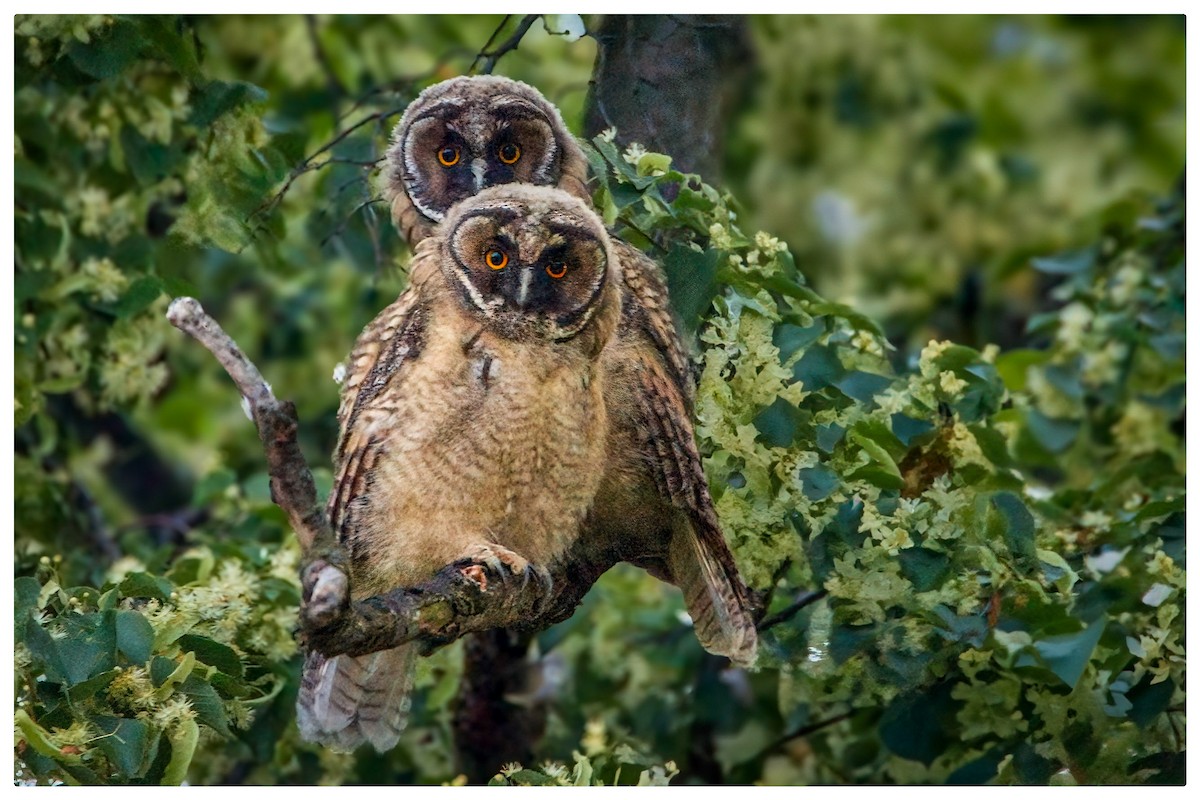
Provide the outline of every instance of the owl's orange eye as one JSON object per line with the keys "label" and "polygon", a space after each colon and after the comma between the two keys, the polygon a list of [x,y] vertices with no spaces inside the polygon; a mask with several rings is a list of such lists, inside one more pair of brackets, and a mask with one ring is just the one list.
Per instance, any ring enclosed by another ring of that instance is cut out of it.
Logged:
{"label": "owl's orange eye", "polygon": [[518,145],[511,143],[507,143],[499,147],[498,154],[499,159],[504,163],[509,165],[513,164],[520,158],[521,152]]}
{"label": "owl's orange eye", "polygon": [[567,270],[567,266],[565,262],[557,262],[547,266],[546,271],[549,276],[555,279],[560,279],[565,276]]}
{"label": "owl's orange eye", "polygon": [[501,250],[495,249],[488,252],[485,258],[486,264],[494,270],[499,270],[504,268],[508,262],[508,255]]}
{"label": "owl's orange eye", "polygon": [[438,155],[438,159],[441,164],[446,167],[451,167],[458,163],[460,159],[460,152],[458,147],[448,146],[439,151]]}

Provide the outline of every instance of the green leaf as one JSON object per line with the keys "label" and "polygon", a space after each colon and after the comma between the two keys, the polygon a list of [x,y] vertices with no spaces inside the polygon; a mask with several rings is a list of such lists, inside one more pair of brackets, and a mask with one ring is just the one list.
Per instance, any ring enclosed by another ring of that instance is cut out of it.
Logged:
{"label": "green leaf", "polygon": [[128,574],[117,587],[124,597],[146,597],[161,600],[168,600],[175,587],[165,579],[142,572],[134,572]]}
{"label": "green leaf", "polygon": [[63,623],[64,637],[55,642],[60,657],[67,685],[75,685],[102,672],[113,669],[116,665],[116,629],[115,612],[108,611],[92,614],[66,616]]}
{"label": "green leaf", "polygon": [[187,777],[187,772],[194,756],[199,737],[199,728],[197,722],[193,719],[187,719],[182,722],[179,727],[170,737],[171,757],[161,781],[161,785],[181,785]]}
{"label": "green leaf", "polygon": [[912,759],[929,766],[952,744],[957,743],[955,715],[960,704],[951,697],[953,682],[944,681],[923,692],[902,695],[892,701],[880,720],[879,732],[882,742],[889,750],[902,758]]}
{"label": "green leaf", "polygon": [[206,128],[224,114],[244,104],[263,102],[267,97],[267,91],[249,82],[235,81],[230,82],[215,80],[208,83],[192,96],[189,123],[196,128]]}
{"label": "green leaf", "polygon": [[844,436],[846,428],[836,423],[828,423],[830,424],[817,426],[816,431],[816,439],[818,447],[823,451],[830,454]]}
{"label": "green leaf", "polygon": [[946,554],[920,547],[913,547],[899,551],[898,559],[902,575],[913,584],[914,589],[919,592],[928,591],[939,587],[950,572],[950,558]]}
{"label": "green leaf", "polygon": [[142,35],[148,40],[154,43],[156,52],[174,67],[188,80],[194,82],[203,79],[197,57],[195,40],[187,29],[180,31],[184,23],[174,17],[151,15],[136,17],[140,26]]}
{"label": "green leaf", "polygon": [[808,349],[793,368],[793,380],[802,382],[804,391],[812,392],[819,391],[834,383],[845,373],[845,369],[833,350],[827,346],[813,346]]}
{"label": "green leaf", "polygon": [[803,492],[806,497],[813,501],[823,500],[835,491],[841,481],[837,474],[823,464],[798,470],[797,475],[801,482]]}
{"label": "green leaf", "polygon": [[156,753],[159,740],[159,731],[154,731],[142,720],[97,715],[92,720],[103,735],[97,740],[97,744],[117,769],[126,777],[135,777],[140,775],[148,768]]}
{"label": "green leaf", "polygon": [[900,485],[903,484],[900,471],[894,460],[885,447],[865,432],[861,426],[857,426],[848,433],[848,438],[861,446],[884,472],[900,480]]}
{"label": "green leaf", "polygon": [[755,417],[753,424],[761,433],[765,442],[771,447],[789,448],[796,440],[801,426],[807,421],[809,415],[801,411],[783,398],[777,398],[774,402]]}
{"label": "green leaf", "polygon": [[691,332],[696,329],[718,290],[716,275],[720,252],[713,250],[697,252],[686,246],[679,246],[671,249],[662,261],[666,273],[671,304],[686,330]]}
{"label": "green leaf", "polygon": [[1034,642],[1034,647],[1050,669],[1065,683],[1073,689],[1084,671],[1094,649],[1104,631],[1106,622],[1101,620],[1076,633],[1048,637]]}
{"label": "green leaf", "polygon": [[1035,525],[1032,514],[1018,496],[1010,492],[997,492],[992,498],[992,504],[999,513],[1000,528],[999,532],[1018,566],[1027,574],[1036,566],[1036,551],[1034,539]]}
{"label": "green leaf", "polygon": [[177,665],[172,659],[156,656],[151,665],[151,679],[157,688],[154,694],[156,700],[165,700],[174,690],[176,686],[190,678],[196,663],[195,653],[189,651],[185,653]]}
{"label": "green leaf", "polygon": [[114,668],[75,685],[67,689],[67,697],[71,703],[79,703],[91,697],[106,687],[121,674],[121,670]]}
{"label": "green leaf", "polygon": [[120,319],[126,319],[145,309],[159,297],[163,290],[163,284],[158,278],[151,276],[143,276],[134,281],[114,306],[114,314]]}
{"label": "green leaf", "polygon": [[875,397],[889,387],[892,383],[892,379],[886,376],[855,370],[847,373],[835,381],[834,385],[847,395],[865,405],[869,409],[875,407]]}
{"label": "green leaf", "polygon": [[79,70],[97,79],[105,79],[114,77],[133,64],[138,57],[143,43],[141,33],[136,25],[124,19],[117,19],[112,25],[92,33],[92,40],[86,43],[76,40],[70,41],[66,48],[66,53]]}
{"label": "green leaf", "polygon": [[909,447],[914,439],[934,430],[934,425],[928,421],[913,418],[901,413],[893,413],[891,417],[892,431],[904,447]]}
{"label": "green leaf", "polygon": [[781,363],[785,363],[798,351],[807,347],[818,339],[827,330],[822,322],[814,320],[813,324],[807,327],[802,327],[789,323],[783,323],[776,326],[773,333],[773,342],[778,349]]}
{"label": "green leaf", "polygon": [[1061,253],[1052,257],[1032,258],[1031,263],[1034,268],[1046,274],[1061,275],[1071,275],[1091,269],[1095,265],[1096,249],[1090,247],[1081,250]]}
{"label": "green leaf", "polygon": [[1174,682],[1170,679],[1157,683],[1152,683],[1151,675],[1146,675],[1138,685],[1129,690],[1126,696],[1132,705],[1127,716],[1143,729],[1149,726],[1168,706],[1176,688]]}
{"label": "green leaf", "polygon": [[244,677],[244,668],[241,660],[233,649],[208,637],[192,634],[185,634],[176,641],[184,651],[194,652],[197,659],[203,663],[215,667],[225,674],[238,678]]}
{"label": "green leaf", "polygon": [[1019,349],[1005,352],[997,356],[995,364],[997,371],[1007,388],[1014,392],[1025,391],[1027,383],[1027,374],[1030,367],[1045,363],[1051,355],[1045,351],[1026,349]]}
{"label": "green leaf", "polygon": [[16,630],[19,636],[23,631],[24,627],[21,623],[28,615],[39,610],[37,602],[41,592],[41,584],[36,578],[29,576],[24,576],[16,579],[14,583],[14,612],[17,625]]}
{"label": "green leaf", "polygon": [[116,611],[116,627],[117,647],[132,663],[139,665],[145,664],[151,657],[155,632],[147,619],[138,612],[130,610]]}
{"label": "green leaf", "polygon": [[224,705],[214,688],[195,674],[191,674],[178,688],[187,695],[196,713],[197,720],[206,725],[227,739],[232,739],[233,735],[228,726],[228,720]]}
{"label": "green leaf", "polygon": [[37,753],[52,759],[60,759],[62,755],[59,749],[51,739],[48,733],[29,717],[28,712],[23,708],[18,708],[14,715],[14,721],[21,736]]}
{"label": "green leaf", "polygon": [[183,142],[175,141],[165,144],[147,139],[133,126],[126,124],[121,127],[119,139],[126,163],[137,182],[145,187],[153,185],[168,177],[184,158]]}

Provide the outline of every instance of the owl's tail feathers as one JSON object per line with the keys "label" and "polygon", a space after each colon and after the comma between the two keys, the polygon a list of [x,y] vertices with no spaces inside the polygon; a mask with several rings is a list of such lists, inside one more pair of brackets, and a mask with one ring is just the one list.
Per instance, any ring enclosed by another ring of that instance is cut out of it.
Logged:
{"label": "owl's tail feathers", "polygon": [[306,740],[320,743],[334,750],[348,752],[366,742],[382,753],[395,746],[406,723],[415,671],[416,646],[407,645],[358,657],[338,656],[328,659],[315,651],[306,653],[297,705],[297,720],[301,735]]}
{"label": "owl's tail feathers", "polygon": [[749,666],[754,662],[757,652],[757,629],[746,600],[746,593],[731,556],[722,540],[719,545],[723,553],[714,552],[715,547],[704,540],[689,526],[675,530],[668,552],[668,565],[674,582],[682,590],[687,608],[693,622],[695,635],[704,649],[713,654],[726,656],[740,666]]}

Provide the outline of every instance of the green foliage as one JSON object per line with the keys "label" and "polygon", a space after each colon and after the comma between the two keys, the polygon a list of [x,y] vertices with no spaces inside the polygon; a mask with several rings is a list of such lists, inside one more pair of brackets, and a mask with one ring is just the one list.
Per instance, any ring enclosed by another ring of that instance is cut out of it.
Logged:
{"label": "green foliage", "polygon": [[[931,340],[912,369],[893,374],[875,325],[807,289],[785,247],[761,232],[752,239],[738,231],[729,198],[631,148],[621,155],[602,137],[595,147],[609,174],[598,191],[610,216],[631,233],[670,231],[666,269],[717,274],[704,330],[697,428],[722,523],[750,585],[824,586],[829,598],[768,635],[759,666],[780,671],[779,717],[823,719],[848,706],[878,717],[877,740],[832,733],[813,742],[819,756],[791,774],[803,781],[1039,782],[1064,769],[1074,781],[1179,780],[1182,747],[1165,707],[1182,708],[1182,545],[1174,540],[1183,523],[1184,447],[1174,424],[1183,416],[1183,203],[1178,197],[1155,211],[1130,200],[1106,212],[1105,234],[1092,253],[1035,260],[1038,269],[1068,276],[1053,292],[1062,307],[1030,322],[1030,333],[1051,338],[1044,348],[1006,355]],[[1127,694],[1152,697],[1151,725]],[[836,754],[852,740],[861,760],[848,767]],[[1035,758],[1039,772],[1013,765]],[[689,284],[687,275],[671,274],[672,283]]]}
{"label": "green foliage", "polygon": [[[957,782],[1018,784],[1181,782],[1185,692],[1184,199],[1153,200],[1182,167],[1180,35],[1164,20],[1138,22],[1116,59],[1108,26],[1050,19],[764,18],[753,22],[764,75],[730,147],[730,183],[752,208],[637,145],[621,151],[607,135],[588,143],[597,207],[617,232],[665,265],[675,309],[701,367],[695,426],[720,517],[744,575],[770,606],[757,670],[732,670],[696,645],[678,593],[632,567],[611,570],[568,621],[539,635],[535,650],[548,723],[533,764],[505,766],[494,784]],[[283,515],[271,505],[259,445],[218,365],[161,319],[168,295],[196,294],[299,409],[306,451],[326,492],[337,387],[328,378],[360,328],[403,287],[391,254],[402,251],[369,181],[391,123],[424,84],[464,72],[501,17],[300,18],[18,17],[16,23],[16,671],[17,779],[42,783],[456,783],[449,709],[462,671],[458,645],[421,660],[410,726],[393,753],[338,755],[299,741],[293,713],[299,666],[294,643],[297,550]],[[576,26],[569,16],[535,27],[499,69],[540,86],[577,123],[595,44],[550,33]],[[991,327],[958,331],[936,311],[967,273],[981,274],[987,304],[1019,307]],[[135,461],[121,425],[181,476],[184,509],[152,505],[165,477]],[[815,204],[842,235],[832,239],[808,211]],[[314,159],[305,160],[360,119],[367,121]],[[794,613],[793,602],[811,589],[825,594]]]}
{"label": "green foliage", "polygon": [[754,113],[739,114],[729,157],[745,174],[734,185],[759,225],[786,240],[817,286],[829,297],[853,298],[856,307],[885,323],[898,344],[919,348],[934,334],[977,346],[1006,337],[1009,318],[1042,311],[1042,285],[1024,268],[1029,257],[1085,244],[1098,237],[1080,220],[1135,189],[1165,192],[1182,170],[1185,147],[1184,17],[846,16],[754,18],[756,51],[761,65],[752,92]]}

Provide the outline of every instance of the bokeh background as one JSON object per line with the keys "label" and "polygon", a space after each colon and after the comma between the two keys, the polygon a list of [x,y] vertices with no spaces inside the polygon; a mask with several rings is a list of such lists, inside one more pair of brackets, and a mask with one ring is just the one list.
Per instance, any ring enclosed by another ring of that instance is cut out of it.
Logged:
{"label": "bokeh background", "polygon": [[[193,783],[456,781],[450,710],[460,677],[461,645],[422,661],[413,722],[400,747],[389,755],[336,755],[299,742],[293,724],[297,553],[282,514],[271,503],[260,446],[228,380],[204,350],[169,327],[162,316],[171,295],[195,295],[258,363],[279,396],[296,401],[303,445],[324,494],[338,391],[330,376],[362,327],[403,288],[407,257],[373,181],[389,134],[408,100],[428,84],[482,67],[538,86],[580,135],[603,128],[588,120],[588,89],[604,42],[638,43],[630,30],[596,17],[537,19],[491,66],[491,52],[524,22],[521,16],[16,17],[16,571],[18,780]],[[620,568],[605,576],[573,618],[539,637],[530,668],[536,680],[517,702],[546,715],[535,763],[507,774],[518,782],[1175,782],[1182,775],[1182,170],[1186,161],[1183,17],[722,17],[716,44],[697,38],[716,68],[672,80],[667,102],[718,106],[714,144],[693,164],[674,162],[727,192],[710,222],[771,235],[790,249],[789,276],[875,323],[892,347],[855,339],[897,374],[928,368],[930,339],[1042,355],[1054,363],[1040,372],[1041,355],[998,362],[1008,390],[1029,392],[1033,439],[1028,473],[1075,493],[1036,552],[1057,552],[1096,474],[1062,465],[1091,461],[1098,472],[1114,447],[1113,420],[1126,420],[1126,440],[1150,441],[1177,482],[1128,492],[1167,505],[1136,520],[1111,546],[1150,550],[1121,587],[1104,589],[1138,598],[1161,585],[1179,614],[1163,618],[1161,601],[1136,607],[1156,618],[1132,633],[1125,659],[1095,656],[1068,719],[1007,681],[1020,658],[992,665],[996,682],[974,699],[936,682],[947,670],[966,670],[975,683],[993,680],[988,666],[895,667],[906,678],[875,678],[860,705],[853,685],[814,673],[811,629],[833,623],[824,600],[789,623],[800,648],[755,674],[730,670],[703,655],[683,621],[677,592],[638,571]],[[761,553],[742,514],[729,523],[757,588],[780,587],[773,609],[788,605],[787,592],[830,589],[808,550]],[[1110,352],[1091,282],[1124,291],[1111,305],[1132,330],[1157,313],[1139,341],[1156,340],[1142,377],[1129,378],[1130,349]],[[700,421],[711,479],[742,490],[745,461]],[[1072,580],[1045,635],[1071,635],[1096,619]],[[1053,568],[1084,576],[1109,526],[1084,523],[1095,542],[1065,544]],[[731,305],[711,302],[716,285],[694,311],[722,332]],[[1075,715],[1125,725],[1108,740],[1073,728]],[[1036,731],[1053,747],[1012,750],[1004,742]],[[734,350],[718,334],[694,341],[701,365],[710,347]],[[907,725],[927,749],[906,752],[896,741]],[[1135,415],[1121,387],[1143,380]],[[642,101],[631,89],[620,113],[636,115]],[[793,356],[809,341],[772,341]],[[1106,412],[1104,427],[1089,426],[1087,414]],[[634,223],[625,207],[612,208],[621,225]]]}

